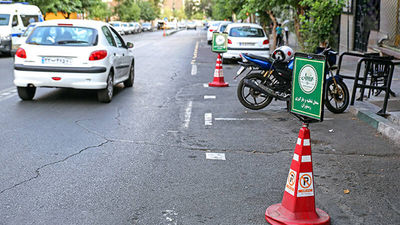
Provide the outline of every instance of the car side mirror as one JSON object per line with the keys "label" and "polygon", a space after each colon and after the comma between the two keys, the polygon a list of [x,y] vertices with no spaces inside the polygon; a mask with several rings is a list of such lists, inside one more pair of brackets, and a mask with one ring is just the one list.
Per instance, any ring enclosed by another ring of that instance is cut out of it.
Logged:
{"label": "car side mirror", "polygon": [[17,21],[13,21],[12,23],[12,27],[14,27],[18,25],[18,22]]}
{"label": "car side mirror", "polygon": [[134,46],[134,44],[130,42],[127,42],[127,48],[133,48]]}

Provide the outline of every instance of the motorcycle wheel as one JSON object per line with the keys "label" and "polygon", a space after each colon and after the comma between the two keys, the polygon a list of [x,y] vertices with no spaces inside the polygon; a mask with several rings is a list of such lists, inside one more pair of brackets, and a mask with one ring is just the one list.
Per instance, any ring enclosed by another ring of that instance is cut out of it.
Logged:
{"label": "motorcycle wheel", "polygon": [[334,81],[330,79],[327,83],[325,103],[325,105],[330,112],[335,113],[343,113],[347,108],[349,104],[349,93],[348,89],[346,85],[343,81],[336,80],[336,86]]}
{"label": "motorcycle wheel", "polygon": [[239,83],[237,90],[237,95],[239,100],[241,104],[247,108],[254,110],[259,110],[269,105],[273,99],[272,96],[261,93],[255,90],[244,85],[244,79],[250,79],[255,80],[260,83],[264,81],[265,79],[261,74],[257,73],[250,73],[250,74],[244,77]]}

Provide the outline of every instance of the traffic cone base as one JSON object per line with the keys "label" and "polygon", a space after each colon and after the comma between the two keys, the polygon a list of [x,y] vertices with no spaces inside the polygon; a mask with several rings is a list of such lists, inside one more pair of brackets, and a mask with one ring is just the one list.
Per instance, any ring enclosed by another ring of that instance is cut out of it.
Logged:
{"label": "traffic cone base", "polygon": [[214,87],[227,87],[230,85],[224,81],[223,71],[222,64],[222,59],[220,54],[219,53],[216,61],[216,65],[214,73],[214,77],[213,82],[211,82],[210,81],[209,86]]}
{"label": "traffic cone base", "polygon": [[[300,215],[298,213],[294,213],[290,211],[283,207],[281,203],[268,207],[265,214],[265,218],[270,224],[275,225],[289,224],[294,225],[294,224],[315,225],[330,225],[330,218],[328,214],[322,210],[316,207],[316,212],[305,212]],[[305,218],[298,218],[302,216]]]}

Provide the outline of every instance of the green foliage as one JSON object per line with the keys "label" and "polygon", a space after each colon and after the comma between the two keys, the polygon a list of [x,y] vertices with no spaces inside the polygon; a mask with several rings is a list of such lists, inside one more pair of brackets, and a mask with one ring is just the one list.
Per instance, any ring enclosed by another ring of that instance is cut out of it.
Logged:
{"label": "green foliage", "polygon": [[138,1],[138,3],[137,3],[140,9],[140,19],[144,20],[145,21],[151,21],[155,19],[156,19],[157,16],[156,11],[153,4],[151,2],[145,1]]}
{"label": "green foliage", "polygon": [[133,0],[121,0],[115,10],[119,17],[121,21],[127,21],[125,22],[133,21],[137,21],[140,19],[141,11],[141,10],[137,3]]}
{"label": "green foliage", "polygon": [[320,45],[324,45],[328,42],[332,42],[332,32],[334,25],[334,20],[341,12],[343,5],[343,0],[301,0],[300,5],[306,9],[304,15],[300,15],[301,28],[300,30],[302,37],[304,41],[304,50],[308,52],[315,52],[316,48]]}
{"label": "green foliage", "polygon": [[[59,12],[63,13],[68,19],[71,13],[78,13],[85,12],[89,14],[89,18],[93,18],[104,19],[111,16],[111,12],[106,3],[102,2],[102,0],[28,0],[30,4],[38,6],[41,10],[44,15],[47,13],[53,13],[57,14]],[[21,0],[23,2],[27,0],[22,0]]]}

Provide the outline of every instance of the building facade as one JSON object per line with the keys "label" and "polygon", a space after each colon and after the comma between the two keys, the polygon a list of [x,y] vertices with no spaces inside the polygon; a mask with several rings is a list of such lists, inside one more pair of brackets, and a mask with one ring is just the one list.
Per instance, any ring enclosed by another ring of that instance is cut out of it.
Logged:
{"label": "building facade", "polygon": [[386,39],[386,41],[382,42],[385,47],[394,51],[399,50],[400,53],[400,19],[399,21],[400,13],[399,7],[400,5],[400,0],[346,0],[346,5],[341,16],[340,27],[339,49],[341,52],[346,51],[354,51],[366,52],[371,45],[375,47],[380,40]]}

